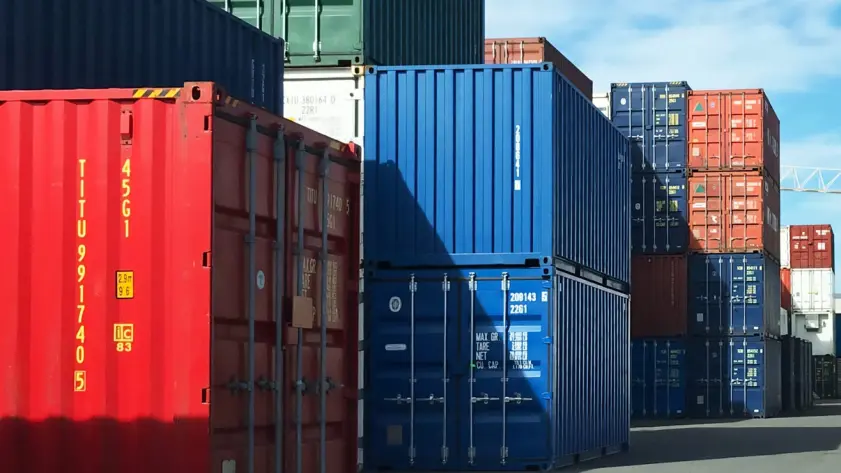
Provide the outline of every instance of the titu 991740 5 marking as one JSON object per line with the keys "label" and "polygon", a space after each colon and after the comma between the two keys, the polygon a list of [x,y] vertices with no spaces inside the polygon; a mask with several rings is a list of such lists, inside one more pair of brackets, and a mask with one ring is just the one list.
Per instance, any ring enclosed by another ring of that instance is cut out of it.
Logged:
{"label": "titu 991740 5 marking", "polygon": [[87,247],[85,242],[87,235],[87,221],[85,215],[85,206],[86,202],[85,191],[85,159],[78,159],[77,212],[75,228],[77,244],[76,250],[77,256],[76,275],[77,289],[77,298],[74,305],[77,323],[74,329],[74,338],[76,342],[74,353],[74,360],[76,368],[74,372],[74,392],[85,392],[87,387],[86,376],[86,371],[82,369],[85,361],[85,343],[86,339],[84,317],[86,309],[85,296],[85,282],[87,271],[85,261],[87,254]]}

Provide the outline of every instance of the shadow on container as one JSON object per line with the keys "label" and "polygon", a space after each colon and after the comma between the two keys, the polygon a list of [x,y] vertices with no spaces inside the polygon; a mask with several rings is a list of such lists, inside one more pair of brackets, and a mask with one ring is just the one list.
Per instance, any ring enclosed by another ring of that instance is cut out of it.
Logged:
{"label": "shadow on container", "polygon": [[[368,471],[409,470],[457,471],[467,469],[533,471],[571,464],[623,450],[627,446],[628,420],[628,357],[628,329],[626,296],[557,270],[551,257],[525,260],[518,266],[497,264],[497,254],[477,255],[473,266],[456,266],[445,259],[455,242],[443,241],[418,204],[399,169],[391,163],[379,165],[366,160],[365,178],[396,187],[387,191],[397,200],[390,205],[401,217],[378,215],[378,222],[410,222],[411,228],[365,228],[365,234],[394,232],[386,241],[402,241],[392,236],[406,234],[407,254],[432,256],[399,266],[374,259],[375,250],[365,249],[365,364],[364,469]],[[435,215],[437,227],[456,225],[460,215]],[[608,315],[594,317],[594,310]]]}

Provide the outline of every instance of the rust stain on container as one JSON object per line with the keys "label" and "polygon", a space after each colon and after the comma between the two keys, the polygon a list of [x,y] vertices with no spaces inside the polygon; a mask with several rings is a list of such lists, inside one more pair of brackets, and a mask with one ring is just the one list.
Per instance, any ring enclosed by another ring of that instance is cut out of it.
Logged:
{"label": "rust stain on container", "polygon": [[763,89],[746,89],[742,90],[693,90],[688,92],[689,138],[688,169],[701,171],[718,170],[763,170],[779,183],[780,177],[780,122]]}
{"label": "rust stain on container", "polygon": [[561,74],[591,101],[593,97],[593,82],[574,64],[544,37],[532,37],[528,38],[490,38],[485,40],[485,64],[523,64],[547,62],[552,62]]}
{"label": "rust stain on container", "polygon": [[667,337],[682,336],[687,333],[687,287],[688,283],[687,260],[685,255],[652,256],[648,255],[637,255],[632,258],[631,336],[635,338],[648,337]]}
{"label": "rust stain on container", "polygon": [[834,233],[831,225],[825,224],[821,225],[790,225],[790,267],[796,269],[834,269]]}
{"label": "rust stain on container", "polygon": [[[0,124],[6,138],[0,141],[0,210],[13,230],[1,233],[0,243],[14,255],[0,274],[0,296],[11,305],[3,316],[0,350],[6,376],[0,393],[0,470],[45,473],[60,471],[159,473],[243,471],[252,459],[255,473],[273,473],[276,462],[275,427],[284,430],[286,468],[294,466],[296,428],[295,379],[308,379],[301,415],[304,473],[316,473],[319,465],[319,395],[327,387],[327,471],[351,473],[356,471],[356,423],[359,158],[328,138],[243,102],[227,100],[224,92],[213,83],[187,83],[178,95],[161,90],[154,98],[136,98],[132,89],[19,91],[0,92]],[[300,342],[290,325],[297,286],[307,298],[312,329],[303,331]],[[319,386],[319,359],[325,357],[328,383]],[[297,347],[301,346],[303,373],[296,373]],[[275,387],[283,390],[286,406],[277,406]],[[321,315],[326,319],[325,349],[321,348]],[[320,164],[327,170],[327,193],[323,192]],[[251,426],[246,414],[252,395],[254,414]],[[249,431],[253,433],[253,453],[247,448]],[[254,339],[249,336],[249,320],[254,322]],[[326,210],[326,225],[318,216]]]}
{"label": "rust stain on container", "polygon": [[780,249],[780,193],[778,185],[772,178],[758,171],[748,172],[692,172],[688,178],[689,200],[690,250],[696,252],[722,253],[733,252],[766,252],[779,261]]}

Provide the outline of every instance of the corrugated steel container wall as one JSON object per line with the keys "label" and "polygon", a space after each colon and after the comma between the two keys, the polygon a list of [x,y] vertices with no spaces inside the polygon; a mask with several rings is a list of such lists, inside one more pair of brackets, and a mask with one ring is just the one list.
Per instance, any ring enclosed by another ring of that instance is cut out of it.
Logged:
{"label": "corrugated steel container wall", "polygon": [[311,68],[291,68],[286,70],[284,76],[284,117],[342,142],[352,142],[361,144],[364,133],[364,69],[361,65],[348,68],[331,67]]}
{"label": "corrugated steel container wall", "polygon": [[631,312],[631,337],[636,338],[659,337],[679,337],[687,334],[687,257],[683,255],[657,256],[649,255],[635,255],[632,259],[632,298],[634,302]]}
{"label": "corrugated steel container wall", "polygon": [[[547,280],[544,268],[450,268],[434,269],[372,270],[366,278],[366,353],[365,409],[378,415],[365,417],[364,441],[365,468],[463,471],[468,468],[497,470],[504,458],[507,470],[545,469],[571,462],[577,454],[594,451],[608,453],[627,446],[629,431],[629,336],[627,296],[559,272]],[[592,363],[591,353],[599,353],[599,363]],[[472,464],[467,452],[476,449]]]}
{"label": "corrugated steel container wall", "polygon": [[839,394],[838,387],[837,360],[835,356],[829,355],[814,355],[812,358],[812,375],[813,379],[812,390],[820,399],[837,399]]}
{"label": "corrugated steel container wall", "polygon": [[835,352],[837,357],[841,358],[841,313],[836,313],[834,322],[835,324],[834,336],[835,348]]}
{"label": "corrugated steel container wall", "polygon": [[426,0],[422,2],[395,2],[391,0],[298,1],[274,0],[255,2],[233,2],[226,0],[211,0],[211,2],[271,34],[287,41],[286,62],[293,67],[344,67],[356,65],[481,64],[483,60],[483,44],[485,36],[485,0]]}
{"label": "corrugated steel container wall", "polygon": [[[84,461],[91,471],[161,472],[206,471],[231,460],[245,466],[253,459],[256,473],[270,473],[281,453],[291,469],[296,458],[295,379],[330,378],[333,387],[327,400],[326,445],[331,450],[327,471],[355,471],[356,447],[356,328],[357,234],[359,158],[331,148],[326,200],[318,171],[324,148],[331,140],[252,106],[227,99],[213,83],[191,83],[172,93],[178,98],[133,100],[133,89],[0,92],[0,127],[8,133],[0,145],[0,212],[18,232],[3,232],[0,243],[14,253],[0,279],[0,296],[11,304],[0,340],[0,353],[11,381],[0,395],[0,456],[4,471],[51,473]],[[301,421],[304,473],[314,473],[319,468],[319,394],[304,396]],[[279,427],[276,392],[264,388],[253,390],[254,423],[245,418],[250,398],[242,389],[255,379],[285,387],[287,449],[277,452],[272,438]],[[323,222],[315,218],[321,206],[338,206],[326,217],[329,245],[322,261]],[[58,267],[49,296],[45,296],[37,268]],[[294,330],[274,322],[282,318],[307,325],[304,344],[298,344]],[[253,320],[259,336],[249,341],[249,321]],[[326,374],[319,374],[318,358],[328,360]],[[247,449],[250,428],[254,428],[254,452]],[[299,354],[305,371],[295,372]],[[319,334],[324,319],[327,338]],[[285,357],[276,349],[286,343]],[[304,298],[293,298],[297,286]],[[276,134],[281,125],[288,135]]]}
{"label": "corrugated steel container wall", "polygon": [[799,269],[834,269],[834,233],[830,224],[823,225],[791,225],[789,234],[790,240],[790,263],[792,268]]}
{"label": "corrugated steel container wall", "polygon": [[691,338],[687,349],[689,404],[686,409],[691,417],[743,417],[764,418],[777,416],[782,410],[781,358],[781,344],[779,340],[756,337],[733,337],[729,338]]}
{"label": "corrugated steel container wall", "polygon": [[786,309],[780,308],[780,336],[791,335],[790,324],[791,326],[788,312]]}
{"label": "corrugated steel container wall", "polygon": [[779,317],[779,266],[773,259],[759,253],[712,255],[690,255],[688,259],[689,295],[689,332],[694,335],[706,336],[751,335],[780,336]]}
{"label": "corrugated steel container wall", "polygon": [[757,170],[764,169],[774,182],[780,183],[780,121],[763,89],[746,89],[742,90],[693,90],[688,93],[689,150],[688,167],[694,170]]}
{"label": "corrugated steel container wall", "polygon": [[811,368],[811,362],[813,355],[813,347],[811,342],[804,340],[805,351],[803,360],[804,364],[804,371],[806,379],[804,383],[805,395],[805,405],[810,408],[814,406],[814,401],[812,389],[813,383],[813,378]]}
{"label": "corrugated steel container wall", "polygon": [[793,345],[794,369],[795,398],[794,399],[795,409],[800,410],[805,409],[805,394],[806,390],[804,386],[806,382],[805,371],[805,359],[804,361],[805,346],[803,340],[795,337]]}
{"label": "corrugated steel container wall", "polygon": [[683,417],[686,413],[686,345],[684,340],[679,338],[653,339],[631,339],[631,417],[638,418]]}
{"label": "corrugated steel container wall", "polygon": [[531,37],[529,38],[486,38],[484,45],[484,63],[489,64],[530,64],[548,62],[553,63],[559,72],[566,78],[584,95],[589,99],[593,97],[593,81],[585,74],[571,61],[544,37]]}
{"label": "corrugated steel container wall", "polygon": [[795,362],[796,362],[795,351],[797,347],[795,338],[790,336],[785,336],[781,338],[781,365],[782,409],[788,412],[795,410],[795,401],[797,392],[796,379],[797,372]]}
{"label": "corrugated steel container wall", "polygon": [[788,311],[792,311],[792,292],[791,286],[792,282],[791,280],[792,276],[790,268],[781,268],[781,308],[782,308]]}
{"label": "corrugated steel container wall", "polygon": [[811,312],[834,313],[835,305],[834,291],[835,285],[834,272],[830,269],[791,269],[791,278],[792,307],[794,312]]}
{"label": "corrugated steel container wall", "polygon": [[632,141],[632,172],[649,172],[680,171],[685,169],[687,160],[687,126],[687,94],[690,88],[685,81],[675,82],[631,83],[615,83],[611,85],[611,116],[613,123]]}
{"label": "corrugated steel container wall", "polygon": [[687,224],[687,204],[686,177],[681,173],[633,173],[632,178],[632,227],[632,252],[651,254],[674,253],[685,253],[689,243],[689,230]]}
{"label": "corrugated steel container wall", "polygon": [[229,15],[203,0],[186,0],[171,2],[156,0],[138,0],[119,2],[104,0],[83,0],[70,3],[56,0],[28,0],[1,3],[0,18],[8,18],[8,26],[0,37],[0,50],[5,52],[0,67],[0,90],[77,89],[129,88],[141,86],[178,87],[188,81],[213,81],[221,84],[230,94],[276,113],[282,113],[284,60],[284,43]]}
{"label": "corrugated steel container wall", "polygon": [[606,116],[610,118],[610,97],[609,93],[594,93],[592,99],[593,104]]}
{"label": "corrugated steel container wall", "polygon": [[365,131],[366,219],[367,237],[366,264],[388,262],[395,266],[488,264],[487,254],[494,254],[494,264],[517,264],[557,256],[622,282],[628,282],[630,270],[630,186],[629,143],[618,130],[549,63],[530,66],[495,65],[474,67],[372,68],[365,80]]}
{"label": "corrugated steel container wall", "polygon": [[780,226],[780,260],[782,268],[791,268],[790,233],[791,226]]}
{"label": "corrugated steel container wall", "polygon": [[780,255],[780,233],[779,229],[780,207],[780,190],[776,182],[757,172],[743,172],[692,172],[688,180],[689,202],[690,250],[708,253],[720,253],[758,251],[764,250],[778,260]]}

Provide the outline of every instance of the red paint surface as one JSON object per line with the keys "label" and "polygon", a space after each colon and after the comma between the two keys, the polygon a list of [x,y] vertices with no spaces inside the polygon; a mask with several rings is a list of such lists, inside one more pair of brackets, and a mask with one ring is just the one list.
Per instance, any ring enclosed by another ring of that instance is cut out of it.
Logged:
{"label": "red paint surface", "polygon": [[687,308],[688,286],[687,259],[685,255],[653,256],[638,255],[632,257],[631,337],[663,337],[682,336],[687,333]]}
{"label": "red paint surface", "polygon": [[688,168],[692,170],[757,170],[763,168],[778,183],[780,179],[780,121],[763,90],[759,89],[740,90],[694,90],[688,92],[689,133]]}
{"label": "red paint surface", "polygon": [[485,64],[521,64],[551,62],[563,76],[588,98],[592,101],[593,93],[593,81],[544,37],[531,37],[527,38],[485,38],[484,49]]}
{"label": "red paint surface", "polygon": [[[330,139],[261,110],[234,102],[214,104],[210,99],[218,94],[212,83],[186,84],[179,99],[131,99],[131,89],[0,92],[0,156],[0,209],[6,228],[0,239],[9,254],[0,277],[0,297],[7,302],[0,339],[3,378],[0,393],[0,471],[36,473],[143,473],[222,472],[222,461],[236,460],[237,472],[246,469],[247,394],[228,389],[230,381],[248,381],[248,285],[258,279],[248,275],[245,238],[249,230],[245,138],[249,115],[255,113],[266,134],[282,125],[287,136],[283,197],[289,209],[295,200],[295,137],[316,148],[332,145]],[[335,212],[328,247],[331,261],[338,261],[338,270],[331,273],[331,295],[336,301],[328,327],[328,374],[338,387],[328,394],[328,472],[355,472],[356,414],[359,160],[348,151],[330,150],[346,161],[330,164],[330,193],[348,204],[344,212]],[[275,280],[284,277],[286,289],[293,285],[296,210],[282,227],[286,261],[275,265],[273,251],[276,235],[274,137],[260,134],[257,142],[256,269],[265,273],[265,287],[256,291],[255,380],[277,381],[287,399],[294,398],[294,371],[279,379],[275,370]],[[255,388],[255,473],[272,473],[274,462],[275,393],[271,389]],[[318,471],[317,393],[305,394],[303,422],[305,473]],[[318,328],[305,331],[304,374],[308,380],[318,380]],[[306,247],[310,257],[319,250],[321,229],[316,206],[304,207]],[[295,459],[294,403],[284,408],[287,466]],[[116,299],[118,269],[134,271],[134,299]],[[115,324],[133,324],[131,347],[114,342]],[[306,181],[311,184],[319,180],[313,170],[319,157],[306,153]],[[292,295],[282,293],[284,325],[288,325]],[[85,371],[85,391],[75,392],[75,371]],[[320,283],[313,282],[310,290],[319,308]],[[82,325],[78,321],[80,286],[84,292]],[[287,368],[294,348],[285,347]],[[121,171],[130,159],[130,175]],[[85,359],[75,358],[81,345]]]}
{"label": "red paint surface", "polygon": [[791,268],[781,268],[781,307],[791,312],[792,304],[791,281]]}
{"label": "red paint surface", "polygon": [[830,224],[822,225],[792,225],[790,233],[791,267],[799,269],[834,269],[834,233]]}
{"label": "red paint surface", "polygon": [[757,171],[753,172],[692,172],[688,180],[689,204],[690,250],[710,253],[766,251],[779,261],[780,252],[779,216],[780,212],[780,191],[775,181]]}

